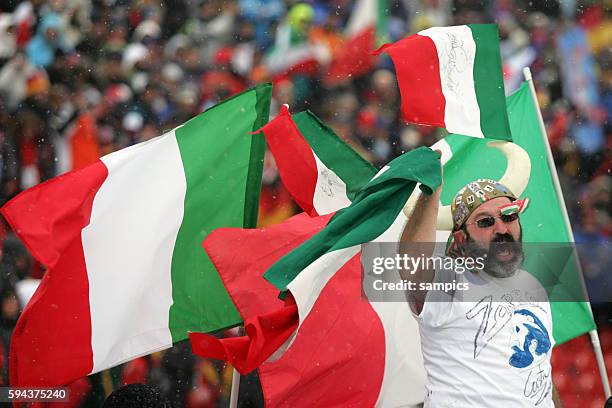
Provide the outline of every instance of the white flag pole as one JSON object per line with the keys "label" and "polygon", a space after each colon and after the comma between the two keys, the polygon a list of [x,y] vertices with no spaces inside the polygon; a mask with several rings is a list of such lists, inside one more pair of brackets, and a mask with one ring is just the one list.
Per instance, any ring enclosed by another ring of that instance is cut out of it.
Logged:
{"label": "white flag pole", "polygon": [[[232,373],[232,380],[230,394],[229,408],[238,408],[238,401],[240,382],[241,376],[239,372],[237,371],[235,367],[232,367],[233,372]],[[239,326],[237,335],[244,335],[244,326]]]}
{"label": "white flag pole", "polygon": [[[532,76],[531,72],[529,67],[524,67],[523,72],[524,76],[529,85],[534,104],[537,108],[537,114],[541,131],[541,135],[543,139],[546,149],[548,165],[551,171],[556,193],[560,201],[561,208],[568,233],[572,242],[575,242],[573,232],[565,204],[552,153],[549,143],[545,126],[537,98]],[[595,329],[588,332],[589,333],[597,362],[606,400],[610,398],[612,394],[606,368],[600,341],[597,330]]]}
{"label": "white flag pole", "polygon": [[232,380],[230,398],[229,407],[232,408],[237,408],[238,404],[238,399],[240,380],[241,377],[239,372],[234,368],[233,367]]}

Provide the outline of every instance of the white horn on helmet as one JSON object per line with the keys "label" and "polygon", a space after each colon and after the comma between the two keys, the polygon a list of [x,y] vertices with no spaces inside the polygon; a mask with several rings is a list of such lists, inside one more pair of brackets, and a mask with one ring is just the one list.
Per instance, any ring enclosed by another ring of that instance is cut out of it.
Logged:
{"label": "white horn on helmet", "polygon": [[[507,165],[506,170],[499,183],[507,187],[518,198],[524,191],[529,181],[531,170],[531,163],[528,153],[521,147],[511,142],[503,141],[494,141],[486,143],[489,146],[498,149],[504,154],[507,160]],[[438,212],[437,225],[437,230],[452,230],[453,224],[451,209],[450,205],[445,206],[441,205]],[[416,190],[408,200],[403,210],[404,214],[409,217],[421,192]]]}
{"label": "white horn on helmet", "polygon": [[493,147],[501,151],[507,157],[507,165],[506,170],[499,183],[505,186],[518,198],[524,191],[528,184],[531,172],[531,164],[529,155],[523,148],[511,142],[499,141],[488,142],[488,146]]}

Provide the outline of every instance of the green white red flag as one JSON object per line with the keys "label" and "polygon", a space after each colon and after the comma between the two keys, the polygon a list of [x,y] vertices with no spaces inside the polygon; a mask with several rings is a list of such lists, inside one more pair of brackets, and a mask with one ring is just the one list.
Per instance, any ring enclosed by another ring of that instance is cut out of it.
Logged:
{"label": "green white red flag", "polygon": [[311,216],[329,214],[348,206],[358,191],[376,174],[376,169],[347,145],[327,126],[310,111],[302,112],[292,116],[287,106],[283,105],[277,117],[260,130],[265,136],[268,146],[274,157],[283,183],[299,206]]}
{"label": "green white red flag", "polygon": [[[211,336],[191,335],[193,352],[206,357],[220,358],[229,361],[243,373],[258,367],[266,407],[292,406],[296,407],[333,406],[338,400],[351,406],[374,406],[377,401],[412,405],[423,401],[425,376],[416,322],[404,303],[371,303],[361,296],[361,265],[358,256],[354,257],[332,276],[318,296],[312,310],[304,321],[300,322],[295,301],[285,304],[278,299],[278,289],[260,277],[263,272],[282,257],[323,229],[331,216],[310,217],[303,212],[280,224],[262,230],[218,229],[205,240],[204,245],[245,321],[248,337],[219,340]],[[231,260],[227,253],[228,246],[245,255],[236,262]],[[278,346],[272,351],[264,347],[273,341]],[[279,347],[289,339],[292,345]],[[299,324],[300,330],[292,337]]]}
{"label": "green white red flag", "polygon": [[317,73],[320,66],[329,63],[330,53],[325,45],[310,41],[307,35],[300,26],[303,22],[310,21],[314,16],[314,11],[310,5],[304,3],[293,6],[289,12],[286,20],[280,24],[276,32],[274,44],[267,52],[263,60],[264,65],[269,74],[276,80],[294,74],[313,75]]}
{"label": "green white red flag", "polygon": [[[538,122],[537,109],[533,102],[528,83],[524,82],[518,90],[507,98],[508,113],[513,137],[513,142],[526,152],[529,158],[529,165],[516,170],[528,179],[524,192],[514,192],[529,199],[528,209],[520,215],[523,228],[523,241],[530,243],[549,243],[572,242],[571,236],[565,225],[562,204],[563,197],[558,196],[553,181],[554,168],[549,168],[547,161],[547,147]],[[506,171],[508,164],[503,154],[488,145],[489,141],[457,135],[450,135],[437,143],[431,148],[441,150],[444,167],[444,184],[442,194],[442,204],[449,204],[458,190],[469,182],[479,178],[498,179]],[[552,301],[551,305],[555,343],[558,345],[595,328],[595,324],[588,304],[582,302]],[[576,283],[563,282],[568,288],[580,283],[582,277],[568,274],[567,277]],[[445,241],[449,232],[438,231],[437,241]],[[536,275],[545,288],[547,277],[543,275]],[[524,201],[519,204],[527,205]]]}
{"label": "green white red flag", "polygon": [[202,238],[219,226],[255,227],[265,144],[262,138],[248,134],[267,122],[271,92],[270,84],[255,87],[213,107],[164,135],[105,156],[94,164],[58,177],[25,191],[0,210],[33,255],[49,269],[17,323],[11,343],[11,384],[15,386],[58,386],[140,356],[170,347],[175,342],[185,339],[189,331],[214,331],[239,324],[241,319],[210,260],[201,247]]}
{"label": "green white red flag", "polygon": [[378,44],[383,42],[387,32],[387,0],[357,0],[350,15],[344,35],[344,44],[340,51],[333,56],[330,64],[326,71],[324,81],[329,85],[337,85],[365,74],[373,69],[377,57],[371,53]]}
{"label": "green white red flag", "polygon": [[405,120],[412,123],[442,127],[450,132],[474,137],[507,140],[512,140],[509,126],[504,91],[498,29],[495,24],[472,24],[459,26],[430,28],[391,44],[382,45],[375,53],[388,52],[394,63],[402,101],[402,112]]}

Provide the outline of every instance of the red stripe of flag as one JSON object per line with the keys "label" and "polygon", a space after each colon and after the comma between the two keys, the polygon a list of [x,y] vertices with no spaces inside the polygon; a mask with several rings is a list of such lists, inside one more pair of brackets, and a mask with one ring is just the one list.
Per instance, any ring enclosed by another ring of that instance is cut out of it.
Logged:
{"label": "red stripe of flag", "polygon": [[444,117],[445,113],[445,100],[442,90],[439,61],[436,47],[431,38],[416,34],[391,44],[386,44],[375,51],[376,56],[382,52],[387,52],[393,61],[395,67],[402,103],[401,109],[405,120],[417,124],[445,127]]}
{"label": "red stripe of flag", "polygon": [[318,171],[312,150],[293,121],[287,107],[284,104],[278,116],[273,120],[256,132],[263,132],[269,147],[273,154],[283,183],[297,203],[305,212],[312,216],[317,216],[313,203],[314,194],[318,177]]}
{"label": "red stripe of flag", "polygon": [[324,407],[340,406],[353,407],[374,407],[380,393],[384,375],[386,343],[382,322],[370,303],[362,295],[361,254],[357,254],[338,271],[332,277],[321,293],[310,313],[301,326],[290,347],[280,359],[262,365],[259,371],[266,407],[279,407],[306,408],[314,405]]}
{"label": "red stripe of flag", "polygon": [[200,333],[189,333],[189,337],[192,347],[192,353],[207,358],[213,358],[227,361],[240,372],[244,374],[251,372],[259,366],[277,350],[297,329],[299,320],[297,307],[292,297],[288,295],[286,305],[282,308],[273,311],[267,314],[263,314],[251,319],[245,320],[244,325],[246,336],[227,338],[220,340],[212,335]]}
{"label": "red stripe of flag", "polygon": [[[193,353],[200,356],[228,361],[242,373],[247,373],[256,368],[274,353],[295,330],[298,324],[297,308],[294,302],[286,303],[278,299],[278,289],[263,278],[263,272],[284,255],[301,244],[325,226],[333,214],[315,217],[311,217],[302,212],[280,224],[261,229],[222,228],[214,231],[202,242],[204,247],[221,278],[231,298],[244,321],[246,336],[219,340],[216,337],[200,333],[189,333]],[[241,257],[230,256],[236,251],[240,251]]]}
{"label": "red stripe of flag", "polygon": [[89,224],[94,197],[109,173],[106,166],[100,160],[90,166],[55,178],[23,192],[1,209],[2,214],[36,259],[48,268],[37,290],[19,318],[12,337],[10,352],[10,380],[12,386],[60,386],[90,373],[93,367],[93,356],[91,344],[91,323],[88,279],[81,237],[81,230]]}
{"label": "red stripe of flag", "polygon": [[[378,398],[384,374],[385,354],[384,330],[378,316],[368,301],[361,296],[361,266],[358,254],[336,273],[322,292],[286,354],[277,361],[260,365],[260,376],[267,406],[310,407],[314,401],[321,406],[349,405],[354,406],[373,406]],[[298,318],[293,303],[285,305],[277,298],[278,290],[262,278],[264,271],[283,256],[322,229],[333,214],[312,218],[302,213],[278,225],[259,230],[219,229],[207,237],[203,244],[247,326],[247,336],[220,340],[204,335],[192,335],[193,351],[202,356],[229,360],[240,370],[247,371],[256,367],[268,358],[289,336],[297,328]],[[234,256],[241,252],[239,259]]]}
{"label": "red stripe of flag", "polygon": [[[203,246],[220,276],[224,285],[241,316],[244,320],[282,308],[284,303],[278,298],[279,290],[262,277],[264,271],[286,254],[301,244],[325,226],[333,214],[315,217],[310,217],[305,213],[301,213],[286,220],[282,223],[266,228],[257,229],[221,228],[215,230],[203,241]],[[241,256],[232,258],[231,253],[235,253],[238,248]],[[267,252],[262,255],[261,248],[266,248]]]}

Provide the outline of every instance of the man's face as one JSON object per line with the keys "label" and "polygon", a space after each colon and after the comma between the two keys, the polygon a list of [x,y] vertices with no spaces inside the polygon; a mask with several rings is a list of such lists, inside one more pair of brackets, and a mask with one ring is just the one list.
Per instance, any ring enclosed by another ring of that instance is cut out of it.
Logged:
{"label": "man's face", "polygon": [[[522,231],[518,216],[514,221],[506,222],[500,218],[500,207],[511,202],[508,197],[498,197],[479,206],[470,216],[464,226],[467,237],[467,250],[469,255],[473,257],[486,256],[485,271],[491,275],[500,278],[512,276],[521,265],[523,261],[522,240]],[[489,226],[492,216],[494,223]]]}

